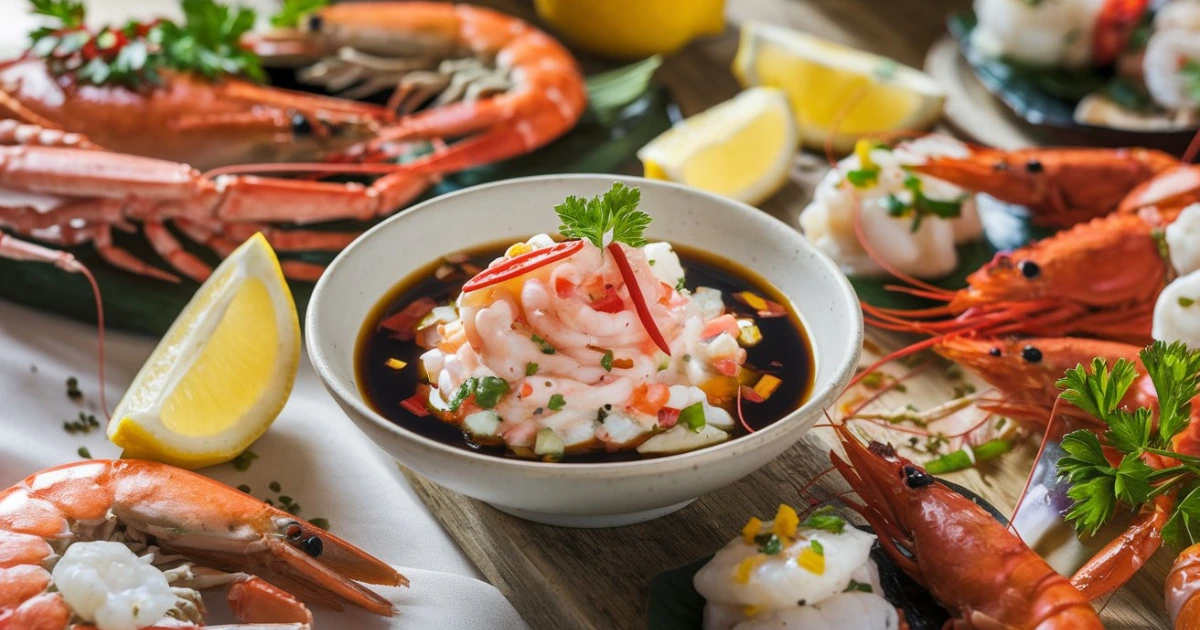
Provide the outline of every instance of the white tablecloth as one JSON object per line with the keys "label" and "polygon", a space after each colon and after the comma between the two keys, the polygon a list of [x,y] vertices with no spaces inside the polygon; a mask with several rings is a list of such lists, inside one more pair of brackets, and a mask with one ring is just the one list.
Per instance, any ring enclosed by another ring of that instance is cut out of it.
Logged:
{"label": "white tablecloth", "polygon": [[[415,495],[392,460],[359,431],[325,392],[306,358],[302,359],[292,398],[268,433],[251,447],[260,457],[244,473],[227,464],[200,471],[232,485],[248,484],[257,497],[274,496],[268,489],[270,481],[279,481],[283,491],[301,505],[301,517],[328,517],[334,532],[400,569],[411,581],[411,589],[377,589],[396,604],[399,615],[389,620],[351,609],[341,614],[313,606],[319,628],[473,629],[525,628],[525,624],[499,591],[482,580],[474,567]],[[88,407],[67,399],[65,381],[75,375],[86,401],[97,401],[95,328],[0,301],[0,489],[9,486],[37,470],[80,459],[77,450],[85,446],[95,458],[119,457],[119,449],[107,441],[101,429],[86,435],[66,433],[61,424]],[[109,404],[114,405],[157,342],[149,338],[110,333],[106,350],[106,375]],[[219,597],[209,597],[219,621],[223,615]]]}

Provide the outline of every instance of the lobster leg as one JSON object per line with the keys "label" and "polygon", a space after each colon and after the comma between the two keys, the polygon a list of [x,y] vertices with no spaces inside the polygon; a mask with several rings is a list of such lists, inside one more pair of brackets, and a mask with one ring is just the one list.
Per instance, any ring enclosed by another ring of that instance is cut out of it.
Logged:
{"label": "lobster leg", "polygon": [[161,221],[145,221],[143,225],[144,235],[158,254],[179,271],[190,278],[198,282],[204,282],[210,276],[212,268],[193,254],[184,250],[178,240],[172,235]]}
{"label": "lobster leg", "polygon": [[1166,523],[1175,501],[1173,494],[1156,496],[1151,507],[1140,513],[1126,531],[1109,543],[1071,577],[1071,583],[1086,597],[1093,600],[1103,597],[1117,590],[1157,551],[1161,544],[1161,530]]}
{"label": "lobster leg", "polygon": [[0,119],[0,145],[28,145],[65,147],[96,150],[101,149],[81,134],[65,132],[59,129],[43,127],[31,124],[24,124],[14,119]]}
{"label": "lobster leg", "polygon": [[[235,240],[220,232],[197,222],[181,219],[175,223],[189,239],[211,249],[223,258],[229,255],[245,238]],[[315,263],[291,259],[280,259],[280,265],[287,278],[304,281],[314,281],[318,279],[326,267]],[[254,224],[227,224],[219,228],[233,228],[237,231],[244,227],[254,228]],[[290,251],[285,247],[277,246],[267,231],[262,231],[274,248],[281,251]],[[292,250],[312,251],[320,248],[307,246],[297,247]],[[323,238],[327,233],[317,232],[307,232],[317,238]],[[282,239],[282,245],[295,245],[288,242],[288,236]],[[306,232],[299,230],[281,231],[286,234],[292,232]],[[340,247],[335,250],[331,247],[330,251],[339,251]],[[253,235],[253,230],[246,237]],[[273,229],[270,232],[281,232]]]}
{"label": "lobster leg", "polygon": [[112,265],[129,272],[178,284],[180,278],[173,274],[158,269],[146,263],[127,251],[114,245],[111,238],[111,227],[106,224],[100,224],[94,227],[93,244],[98,254],[107,262]]}

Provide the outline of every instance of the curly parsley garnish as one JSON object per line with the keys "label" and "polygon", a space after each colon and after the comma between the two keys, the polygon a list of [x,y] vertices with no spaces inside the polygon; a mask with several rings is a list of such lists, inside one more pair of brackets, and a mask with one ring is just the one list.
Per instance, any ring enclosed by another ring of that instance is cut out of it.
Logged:
{"label": "curly parsley garnish", "polygon": [[[1067,494],[1074,502],[1066,517],[1081,533],[1093,534],[1113,517],[1120,505],[1135,509],[1158,496],[1171,491],[1187,493],[1175,508],[1163,532],[1164,539],[1173,547],[1194,542],[1200,535],[1200,500],[1200,459],[1173,452],[1172,439],[1187,428],[1190,421],[1191,400],[1197,393],[1200,376],[1200,351],[1189,350],[1185,344],[1156,341],[1139,354],[1159,399],[1158,427],[1154,427],[1153,410],[1145,407],[1130,410],[1118,406],[1138,376],[1134,363],[1121,359],[1110,370],[1105,360],[1093,359],[1090,372],[1082,364],[1068,371],[1056,385],[1063,391],[1059,396],[1108,426],[1103,441],[1090,430],[1069,432],[1061,442],[1066,455],[1058,463],[1059,476],[1072,484]],[[1142,458],[1147,454],[1173,457],[1180,465],[1159,469],[1151,468]]]}
{"label": "curly parsley garnish", "polygon": [[272,16],[270,21],[273,26],[284,28],[293,28],[298,26],[301,20],[309,14],[329,5],[330,0],[284,0],[279,12]]}
{"label": "curly parsley garnish", "polygon": [[601,249],[614,242],[620,242],[632,247],[643,247],[646,243],[643,233],[653,220],[649,215],[636,209],[640,201],[640,189],[630,188],[620,183],[614,183],[610,190],[589,200],[571,195],[561,204],[554,207],[561,221],[559,232],[565,237],[586,240]]}
{"label": "curly parsley garnish", "polygon": [[69,0],[32,0],[35,13],[51,18],[57,23],[31,32],[30,55],[44,59],[53,74],[71,76],[84,83],[95,85],[121,85],[134,88],[161,82],[161,70],[194,73],[211,80],[226,76],[242,76],[261,81],[265,76],[258,57],[240,44],[242,36],[254,27],[255,11],[242,7],[234,8],[209,0],[182,0],[181,5],[185,20],[182,24],[167,20],[158,20],[147,23],[131,21],[120,27],[106,26],[93,33],[84,24],[85,13],[83,4]]}

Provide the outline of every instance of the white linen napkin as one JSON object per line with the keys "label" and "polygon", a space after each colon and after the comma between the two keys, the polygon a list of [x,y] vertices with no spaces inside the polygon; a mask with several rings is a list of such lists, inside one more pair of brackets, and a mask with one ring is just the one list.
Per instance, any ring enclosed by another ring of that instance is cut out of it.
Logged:
{"label": "white linen napkin", "polygon": [[[398,615],[390,620],[352,609],[341,614],[313,605],[318,628],[473,629],[526,628],[525,623],[498,590],[480,579],[479,573],[410,488],[393,461],[354,426],[325,391],[305,356],[290,401],[268,433],[250,448],[259,456],[244,473],[227,464],[199,471],[233,486],[247,484],[259,498],[279,495],[267,489],[271,481],[279,481],[282,492],[301,505],[300,517],[325,517],[332,523],[331,531],[393,565],[412,581],[410,589],[378,588],[379,592],[396,603]],[[120,449],[108,442],[102,428],[85,435],[66,433],[62,422],[75,419],[80,411],[94,413],[103,424],[104,413],[87,405],[97,402],[96,329],[90,326],[0,301],[0,490],[39,470],[79,459],[78,449],[85,446],[95,458],[118,458]],[[106,375],[109,404],[114,406],[156,343],[153,339],[109,332],[106,347]],[[82,404],[69,400],[66,393],[66,379],[75,376],[86,399]],[[206,598],[214,610],[214,622],[228,622],[217,597]]]}

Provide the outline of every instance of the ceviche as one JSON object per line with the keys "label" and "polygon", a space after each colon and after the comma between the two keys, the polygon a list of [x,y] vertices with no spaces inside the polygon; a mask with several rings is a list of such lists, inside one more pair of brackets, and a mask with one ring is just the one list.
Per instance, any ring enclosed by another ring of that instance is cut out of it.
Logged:
{"label": "ceviche", "polygon": [[449,255],[401,283],[366,323],[358,345],[358,382],[371,405],[394,422],[439,441],[496,455],[573,462],[615,461],[680,453],[714,445],[764,427],[798,408],[810,391],[813,373],[812,351],[797,318],[778,291],[749,271],[712,255],[645,239],[651,217],[638,209],[640,191],[615,183],[611,190],[588,200],[572,197],[556,207],[563,241],[542,233],[524,241]]}

